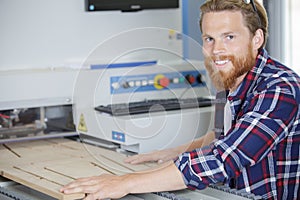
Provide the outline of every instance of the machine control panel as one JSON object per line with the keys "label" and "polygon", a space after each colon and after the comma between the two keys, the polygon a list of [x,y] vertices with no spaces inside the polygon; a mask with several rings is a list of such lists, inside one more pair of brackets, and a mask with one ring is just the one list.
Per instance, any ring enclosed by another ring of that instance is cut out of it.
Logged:
{"label": "machine control panel", "polygon": [[205,77],[205,70],[201,71],[193,70],[195,71],[166,72],[168,73],[150,74],[133,75],[123,76],[112,76],[110,79],[111,90],[111,94],[125,93],[138,92],[152,91],[156,90],[173,89],[185,88],[194,87],[205,87],[206,83],[203,77]]}

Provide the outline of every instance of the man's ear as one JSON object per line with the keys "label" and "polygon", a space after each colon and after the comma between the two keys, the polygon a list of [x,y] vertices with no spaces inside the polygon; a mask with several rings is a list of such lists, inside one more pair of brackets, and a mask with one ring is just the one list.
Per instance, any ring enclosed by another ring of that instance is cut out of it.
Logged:
{"label": "man's ear", "polygon": [[261,48],[264,42],[264,34],[262,30],[263,29],[259,29],[257,30],[256,30],[255,34],[252,40],[252,42],[254,49],[259,50],[257,49]]}

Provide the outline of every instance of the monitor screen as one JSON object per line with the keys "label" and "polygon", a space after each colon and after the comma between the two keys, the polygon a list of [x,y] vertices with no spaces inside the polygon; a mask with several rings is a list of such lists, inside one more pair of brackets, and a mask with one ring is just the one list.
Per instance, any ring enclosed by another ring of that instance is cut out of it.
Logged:
{"label": "monitor screen", "polygon": [[95,11],[116,10],[120,10],[124,12],[137,11],[138,11],[146,9],[161,9],[178,8],[179,6],[179,0],[85,0],[86,6],[86,11]]}

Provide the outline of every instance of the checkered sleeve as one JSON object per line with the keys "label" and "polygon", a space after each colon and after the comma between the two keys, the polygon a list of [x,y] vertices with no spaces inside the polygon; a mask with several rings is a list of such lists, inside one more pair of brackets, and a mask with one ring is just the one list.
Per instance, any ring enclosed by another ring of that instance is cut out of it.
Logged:
{"label": "checkered sleeve", "polygon": [[175,164],[182,173],[185,184],[191,189],[203,189],[207,187],[211,183],[223,182],[226,179],[227,175],[224,169],[222,163],[218,159],[219,156],[214,155],[214,153],[211,149],[213,145],[211,145],[206,147],[182,154],[175,162]]}
{"label": "checkered sleeve", "polygon": [[[237,113],[235,122],[225,138],[217,140],[209,146],[186,153],[182,154],[175,163],[183,175],[186,185],[191,188],[204,189],[208,184],[219,182],[224,182],[229,179],[240,175],[245,167],[249,167],[254,165],[270,155],[270,153],[282,139],[286,137],[293,125],[298,108],[297,103],[293,94],[286,85],[281,88],[278,82],[274,87],[267,90],[263,90],[248,97],[248,101],[243,108],[243,112]],[[266,164],[265,172],[261,171],[257,176],[263,177],[267,174],[271,174],[270,171],[275,171],[270,159]],[[250,180],[246,185],[255,184]],[[267,181],[272,181],[272,177],[268,177]]]}

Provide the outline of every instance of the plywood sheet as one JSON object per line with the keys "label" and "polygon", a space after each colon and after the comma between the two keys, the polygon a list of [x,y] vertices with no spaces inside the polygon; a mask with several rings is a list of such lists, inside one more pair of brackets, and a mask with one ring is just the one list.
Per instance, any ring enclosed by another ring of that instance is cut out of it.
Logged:
{"label": "plywood sheet", "polygon": [[86,177],[99,175],[104,173],[108,173],[120,175],[126,173],[148,169],[154,166],[144,165],[130,165],[123,162],[125,155],[116,152],[66,139],[50,139],[48,140],[41,140],[18,143],[10,143],[0,145],[0,171],[2,176],[22,184],[53,197],[57,199],[66,200],[80,199],[84,197],[84,194],[65,195],[59,192],[59,189],[64,185],[80,177]]}

